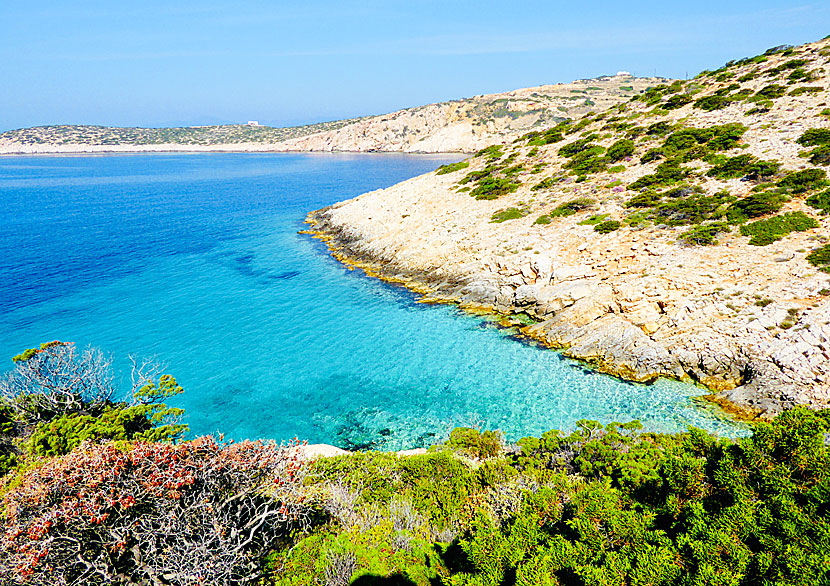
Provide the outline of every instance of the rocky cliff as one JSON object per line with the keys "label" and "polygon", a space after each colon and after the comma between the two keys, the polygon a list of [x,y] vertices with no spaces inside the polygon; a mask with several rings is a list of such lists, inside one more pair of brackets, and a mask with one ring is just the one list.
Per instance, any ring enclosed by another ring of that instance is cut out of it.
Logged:
{"label": "rocky cliff", "polygon": [[536,318],[525,333],[605,371],[640,382],[664,376],[701,382],[716,392],[718,398],[751,413],[770,415],[795,404],[830,406],[830,244],[830,190],[825,168],[830,164],[830,111],[828,105],[830,42],[825,40],[799,47],[777,47],[763,55],[734,62],[690,80],[663,84],[609,109],[486,148],[463,162],[310,214],[309,220],[339,258],[367,269],[372,274],[403,282],[434,299]]}

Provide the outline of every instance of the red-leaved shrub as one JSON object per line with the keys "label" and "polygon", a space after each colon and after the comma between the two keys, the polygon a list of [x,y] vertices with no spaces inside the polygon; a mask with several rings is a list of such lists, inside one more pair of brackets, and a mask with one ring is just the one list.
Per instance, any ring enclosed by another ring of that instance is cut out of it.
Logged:
{"label": "red-leaved shrub", "polygon": [[260,577],[260,559],[291,527],[304,522],[309,511],[304,501],[302,476],[304,467],[296,441],[286,447],[267,442],[220,443],[209,436],[176,445],[139,442],[125,446],[85,443],[66,456],[51,460],[25,475],[21,484],[4,496],[5,519],[0,546],[0,583],[42,585],[84,584],[229,585],[253,583]]}

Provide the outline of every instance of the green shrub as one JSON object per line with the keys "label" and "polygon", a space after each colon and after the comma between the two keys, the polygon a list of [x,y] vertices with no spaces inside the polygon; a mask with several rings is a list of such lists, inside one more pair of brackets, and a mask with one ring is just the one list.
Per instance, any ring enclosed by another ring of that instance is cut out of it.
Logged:
{"label": "green shrub", "polygon": [[606,157],[609,162],[615,162],[623,159],[633,154],[635,150],[635,146],[633,141],[628,139],[622,139],[612,144],[608,149],[606,153]]}
{"label": "green shrub", "polygon": [[793,193],[801,193],[826,186],[828,184],[825,171],[818,169],[807,169],[801,171],[793,172],[787,175],[778,181],[776,185]]}
{"label": "green shrub", "polygon": [[736,178],[743,177],[746,173],[748,168],[756,159],[752,155],[744,154],[729,158],[722,162],[712,167],[707,173],[708,176],[724,179],[729,178]]}
{"label": "green shrub", "polygon": [[558,155],[568,158],[572,157],[586,150],[591,149],[602,148],[592,142],[598,138],[598,135],[592,134],[586,137],[576,140],[562,147],[558,151]]}
{"label": "green shrub", "polygon": [[618,230],[621,226],[621,222],[614,220],[606,220],[599,223],[594,226],[594,231],[602,234],[606,234]]}
{"label": "green shrub", "polygon": [[830,165],[830,144],[826,145],[823,145],[814,149],[809,152],[809,161],[814,165]]}
{"label": "green shrub", "polygon": [[810,94],[819,93],[824,91],[822,87],[818,86],[802,86],[797,88],[796,88],[789,92],[789,96],[799,96],[803,94]]}
{"label": "green shrub", "polygon": [[474,154],[474,157],[484,157],[489,160],[495,160],[500,159],[503,155],[503,145],[491,145],[480,150]]}
{"label": "green shrub", "polygon": [[511,207],[504,210],[497,211],[491,215],[491,222],[496,223],[500,223],[509,220],[518,219],[526,215],[526,211],[515,207]]}
{"label": "green shrub", "polygon": [[482,459],[494,457],[501,454],[503,442],[503,437],[498,431],[486,431],[480,432],[477,429],[465,427],[456,427],[451,431],[449,439],[444,444],[452,449],[456,449],[469,456]]}
{"label": "green shrub", "polygon": [[803,146],[815,146],[830,145],[830,129],[822,128],[814,128],[806,131],[795,141]]}
{"label": "green shrub", "polygon": [[659,106],[662,108],[668,110],[674,110],[682,107],[692,102],[693,98],[691,96],[679,94],[671,96],[664,102]]}
{"label": "green shrub", "polygon": [[648,174],[636,180],[628,186],[628,190],[634,190],[652,186],[665,186],[674,184],[683,180],[688,175],[688,171],[680,166],[678,160],[668,160],[657,166],[653,174]]}
{"label": "green shrub", "polygon": [[551,223],[551,217],[548,215],[544,214],[540,216],[534,221],[534,224],[541,225],[546,225]]}
{"label": "green shrub", "polygon": [[543,146],[563,141],[564,137],[560,128],[555,127],[544,131],[535,131],[525,134],[522,138],[526,140],[528,145],[533,146]]}
{"label": "green shrub", "polygon": [[594,199],[582,197],[561,204],[548,214],[551,217],[566,217],[591,208],[596,203]]}
{"label": "green shrub", "polygon": [[701,224],[681,234],[679,238],[682,241],[690,244],[706,246],[707,245],[716,245],[718,241],[714,238],[720,233],[725,232],[729,232],[730,228],[728,224],[724,222],[713,222],[715,223]]}
{"label": "green shrub", "polygon": [[734,101],[734,100],[727,96],[715,94],[701,98],[694,102],[694,107],[706,111],[712,111],[722,109],[726,107]]}
{"label": "green shrub", "polygon": [[593,145],[571,156],[569,161],[563,167],[569,169],[575,174],[585,175],[602,171],[607,167],[607,162],[606,158],[602,156],[604,149],[597,145]]}
{"label": "green shrub", "polygon": [[436,175],[441,175],[450,173],[455,172],[467,168],[469,165],[469,161],[463,161],[442,165],[436,171]]}
{"label": "green shrub", "polygon": [[547,189],[551,188],[556,185],[557,181],[554,177],[549,177],[544,179],[530,189],[534,190],[538,190]]}
{"label": "green shrub", "polygon": [[470,191],[471,196],[478,200],[492,200],[496,199],[500,196],[515,191],[521,185],[506,178],[487,177],[479,181],[478,186]]}
{"label": "green shrub", "polygon": [[806,258],[810,264],[817,267],[824,272],[830,272],[830,245],[825,245],[808,254]]}
{"label": "green shrub", "polygon": [[812,195],[806,199],[806,203],[811,207],[823,210],[824,213],[830,213],[830,189],[829,189],[817,194]]}
{"label": "green shrub", "polygon": [[752,98],[752,101],[774,100],[785,95],[787,90],[786,86],[776,84],[772,84],[764,87],[756,92]]}
{"label": "green shrub", "polygon": [[741,234],[750,237],[749,244],[757,246],[765,246],[783,238],[792,232],[809,230],[819,226],[817,221],[802,212],[796,211],[749,223],[740,227]]}
{"label": "green shrub", "polygon": [[598,214],[592,215],[581,221],[577,223],[580,225],[596,225],[606,220],[608,214],[604,213],[605,214]]}
{"label": "green shrub", "polygon": [[731,223],[741,223],[751,218],[755,218],[774,213],[780,210],[783,204],[783,198],[779,195],[773,192],[756,192],[731,204],[727,210],[727,217]]}

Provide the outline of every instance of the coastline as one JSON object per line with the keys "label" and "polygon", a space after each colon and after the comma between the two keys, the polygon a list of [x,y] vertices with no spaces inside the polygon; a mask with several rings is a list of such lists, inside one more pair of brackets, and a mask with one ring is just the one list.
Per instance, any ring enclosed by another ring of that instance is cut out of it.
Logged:
{"label": "coastline", "polygon": [[[387,190],[377,191],[309,213],[306,221],[312,229],[301,231],[323,241],[335,259],[372,277],[404,286],[422,296],[420,302],[457,304],[462,310],[498,314],[508,319],[513,314],[528,314],[537,322],[519,329],[522,334],[604,373],[635,382],[648,383],[663,377],[700,385],[711,392],[702,397],[740,420],[767,419],[798,404],[820,409],[830,404],[826,385],[812,385],[804,371],[816,362],[799,363],[798,356],[787,362],[786,354],[804,352],[803,344],[795,347],[787,342],[764,346],[758,339],[757,331],[729,331],[736,326],[710,323],[656,338],[648,332],[655,327],[637,315],[643,306],[637,299],[627,308],[622,308],[606,283],[584,274],[584,266],[563,266],[546,272],[537,263],[508,269],[505,273],[518,272],[505,279],[503,274],[488,271],[467,251],[466,262],[435,262],[430,266],[414,263],[410,247],[418,241],[415,233],[408,240],[396,231],[394,244],[370,231],[374,224],[353,222],[342,210],[361,200],[376,200],[360,211],[376,210],[391,199],[403,206],[394,191],[420,189],[416,185],[430,176],[421,176]],[[560,287],[552,295],[521,297],[539,276]],[[828,337],[826,304],[821,315],[814,315],[813,329]],[[430,258],[448,260],[442,250],[432,250]],[[699,307],[706,314],[712,307]]]}
{"label": "coastline", "polygon": [[518,323],[514,314],[508,313],[504,307],[499,309],[493,305],[461,300],[460,296],[444,288],[449,282],[430,282],[428,275],[414,273],[394,264],[369,257],[350,256],[359,253],[350,248],[347,241],[338,237],[339,231],[321,227],[326,222],[317,215],[325,209],[309,212],[306,222],[313,228],[297,232],[319,240],[326,245],[331,256],[351,270],[359,270],[368,276],[390,284],[399,285],[421,296],[417,303],[457,305],[463,311],[473,314],[499,316],[501,325],[517,327],[519,334],[552,350],[561,351],[563,355],[604,374],[633,382],[649,384],[660,378],[669,378],[698,386],[709,391],[696,397],[716,406],[735,421],[748,422],[759,419],[771,419],[779,410],[766,410],[733,401],[718,390],[690,377],[679,377],[667,372],[638,373],[629,368],[568,353],[568,346],[559,346],[552,344],[544,337],[535,332],[531,325],[522,325]]}

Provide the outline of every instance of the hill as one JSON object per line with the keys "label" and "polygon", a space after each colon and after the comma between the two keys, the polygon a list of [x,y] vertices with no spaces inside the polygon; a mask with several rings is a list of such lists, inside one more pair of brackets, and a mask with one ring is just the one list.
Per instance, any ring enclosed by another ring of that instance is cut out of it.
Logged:
{"label": "hill", "polygon": [[660,78],[636,78],[629,75],[616,75],[564,84],[548,85],[405,109],[390,114],[285,128],[239,125],[169,128],[131,128],[67,125],[34,127],[0,133],[0,153],[102,152],[231,150],[236,151],[472,152],[495,141],[512,139],[534,128],[545,128],[563,120],[606,109],[667,80]]}
{"label": "hill", "polygon": [[311,214],[309,219],[341,259],[426,293],[428,300],[453,301],[532,319],[524,333],[604,371],[634,380],[646,382],[662,375],[702,383],[717,393],[716,400],[751,413],[769,415],[796,404],[830,405],[830,218],[830,191],[825,169],[830,162],[830,109],[828,105],[830,42],[826,39],[799,47],[776,47],[759,56],[736,61],[690,80],[661,84],[608,109],[483,149],[464,162]]}

